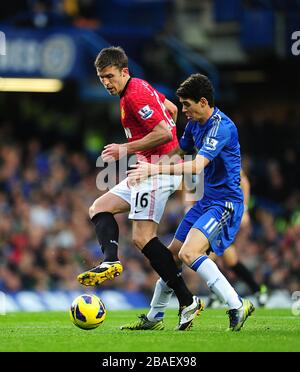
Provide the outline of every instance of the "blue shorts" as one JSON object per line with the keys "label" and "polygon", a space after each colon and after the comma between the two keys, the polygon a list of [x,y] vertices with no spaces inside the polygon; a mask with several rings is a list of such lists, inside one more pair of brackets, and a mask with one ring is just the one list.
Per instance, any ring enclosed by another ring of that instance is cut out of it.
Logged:
{"label": "blue shorts", "polygon": [[234,240],[239,229],[244,210],[243,202],[215,201],[203,198],[196,203],[186,214],[176,231],[175,238],[182,242],[184,242],[191,228],[195,228],[201,231],[206,236],[209,241],[211,249],[219,256],[221,256]]}

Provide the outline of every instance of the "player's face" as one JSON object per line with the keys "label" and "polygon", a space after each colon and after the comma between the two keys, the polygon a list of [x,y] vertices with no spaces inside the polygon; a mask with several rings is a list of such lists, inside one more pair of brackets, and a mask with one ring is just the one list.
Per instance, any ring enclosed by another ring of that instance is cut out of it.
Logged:
{"label": "player's face", "polygon": [[124,68],[120,70],[120,69],[114,66],[109,66],[101,70],[97,69],[97,74],[101,82],[110,95],[120,95],[124,88],[126,84],[129,77],[128,68]]}
{"label": "player's face", "polygon": [[182,104],[182,111],[186,116],[189,120],[193,120],[202,122],[205,115],[207,105],[207,101],[205,98],[201,98],[199,102],[195,102],[195,101],[191,99],[179,98],[179,99]]}

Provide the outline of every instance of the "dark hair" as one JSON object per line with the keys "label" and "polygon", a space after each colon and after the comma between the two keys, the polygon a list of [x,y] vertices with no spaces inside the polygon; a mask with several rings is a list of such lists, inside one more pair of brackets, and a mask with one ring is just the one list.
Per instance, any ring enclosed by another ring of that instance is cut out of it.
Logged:
{"label": "dark hair", "polygon": [[202,97],[206,98],[210,107],[214,107],[214,89],[212,84],[208,77],[204,75],[197,73],[199,74],[193,74],[183,82],[180,85],[176,92],[177,96],[184,99],[190,99],[198,103]]}
{"label": "dark hair", "polygon": [[94,64],[97,69],[101,70],[109,66],[114,66],[120,69],[128,67],[128,58],[124,50],[120,47],[116,47],[112,46],[112,47],[105,48],[101,50],[99,54],[97,56]]}

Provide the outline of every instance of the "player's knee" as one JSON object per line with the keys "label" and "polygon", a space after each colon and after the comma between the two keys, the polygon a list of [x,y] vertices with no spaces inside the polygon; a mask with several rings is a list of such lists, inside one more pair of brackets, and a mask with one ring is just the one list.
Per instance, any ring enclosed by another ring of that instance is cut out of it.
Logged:
{"label": "player's knee", "polygon": [[109,212],[105,206],[100,203],[94,202],[89,208],[89,215],[91,219],[97,214],[103,212]]}
{"label": "player's knee", "polygon": [[181,249],[178,254],[178,256],[180,260],[188,265],[193,261],[194,256],[192,252],[191,252],[187,249]]}
{"label": "player's knee", "polygon": [[94,203],[93,205],[89,207],[89,216],[91,220],[95,215],[97,213],[95,212],[95,208]]}
{"label": "player's knee", "polygon": [[90,205],[89,211],[89,215],[91,219],[98,213],[103,212],[105,211],[100,208],[99,207],[96,203],[92,203],[94,204],[91,207]]}

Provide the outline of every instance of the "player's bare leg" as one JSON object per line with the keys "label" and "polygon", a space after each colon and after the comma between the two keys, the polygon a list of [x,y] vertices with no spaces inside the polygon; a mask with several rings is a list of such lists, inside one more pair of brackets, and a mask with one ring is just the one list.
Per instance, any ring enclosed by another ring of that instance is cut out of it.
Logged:
{"label": "player's bare leg", "polygon": [[118,244],[118,238],[119,232],[117,223],[114,218],[114,214],[128,212],[130,207],[128,203],[118,196],[109,192],[97,199],[89,209],[89,214],[91,219],[95,226],[97,236],[100,244],[101,244],[104,255],[104,261],[99,265],[77,276],[77,278],[80,283],[87,286],[93,286],[98,285],[108,279],[112,279],[121,274],[123,270],[123,268],[117,256]]}

